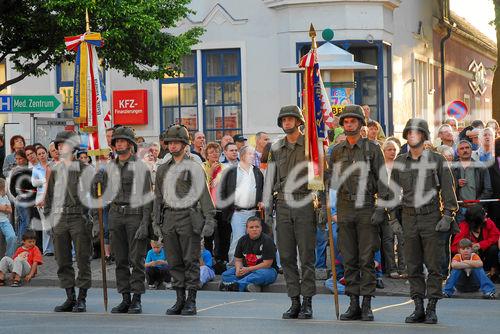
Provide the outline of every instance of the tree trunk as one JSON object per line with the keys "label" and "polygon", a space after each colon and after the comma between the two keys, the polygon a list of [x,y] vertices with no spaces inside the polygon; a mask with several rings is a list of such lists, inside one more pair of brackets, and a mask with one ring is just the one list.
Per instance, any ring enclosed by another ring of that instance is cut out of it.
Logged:
{"label": "tree trunk", "polygon": [[492,107],[493,119],[500,121],[500,0],[494,0],[495,10],[496,15],[495,20],[496,31],[497,39],[497,64],[496,69],[494,75],[492,87]]}

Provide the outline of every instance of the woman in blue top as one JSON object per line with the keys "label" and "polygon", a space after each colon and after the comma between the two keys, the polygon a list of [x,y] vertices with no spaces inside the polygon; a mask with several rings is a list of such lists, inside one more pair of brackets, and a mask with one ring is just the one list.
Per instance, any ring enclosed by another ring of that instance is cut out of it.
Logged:
{"label": "woman in blue top", "polygon": [[51,256],[54,254],[53,243],[50,226],[48,226],[43,214],[44,200],[47,181],[48,177],[48,173],[50,173],[50,169],[48,165],[48,150],[43,146],[41,145],[36,148],[36,155],[38,160],[37,164],[33,166],[31,182],[37,189],[35,205],[39,213],[42,224],[43,255],[47,256]]}

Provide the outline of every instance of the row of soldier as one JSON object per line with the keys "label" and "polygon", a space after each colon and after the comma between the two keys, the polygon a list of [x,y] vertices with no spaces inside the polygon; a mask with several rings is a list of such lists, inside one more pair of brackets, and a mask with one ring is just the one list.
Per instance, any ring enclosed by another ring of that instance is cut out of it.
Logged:
{"label": "row of soldier", "polygon": [[[410,149],[395,160],[405,168],[392,170],[391,179],[400,187],[392,193],[380,147],[359,134],[366,122],[361,106],[347,106],[340,116],[339,123],[344,129],[346,141],[336,146],[330,156],[329,167],[325,176],[326,187],[337,189],[337,221],[340,251],[344,257],[346,292],[350,299],[350,306],[340,319],[372,321],[371,300],[375,292],[376,279],[373,258],[379,243],[378,226],[387,218],[395,230],[403,230],[411,294],[416,310],[406,319],[407,323],[437,323],[436,305],[441,296],[440,254],[446,248],[440,233],[449,231],[457,208],[452,176],[447,163],[441,155],[424,149],[424,143],[430,136],[426,120],[410,119],[402,133]],[[116,260],[116,276],[118,292],[123,296],[122,302],[112,309],[112,313],[142,313],[141,296],[145,291],[144,259],[148,240],[155,234],[161,234],[171,267],[172,285],[176,291],[177,301],[166,314],[196,315],[196,296],[199,285],[199,254],[201,238],[212,236],[216,223],[214,219],[215,210],[205,180],[202,166],[192,162],[185,149],[189,142],[189,134],[185,126],[173,125],[167,131],[165,137],[171,157],[159,167],[153,181],[146,165],[135,157],[137,146],[132,129],[125,127],[116,128],[110,141],[116,150],[116,160],[92,179],[92,198],[96,197],[97,183],[115,189],[109,208],[109,225],[112,249]],[[325,224],[326,196],[310,191],[307,186],[306,141],[301,129],[305,121],[298,106],[287,106],[280,109],[277,123],[286,135],[271,146],[264,190],[267,225],[271,226],[275,211],[277,244],[291,306],[283,315],[284,319],[309,319],[313,317],[312,298],[316,294],[315,275],[315,251],[316,223]],[[90,205],[79,195],[81,184],[85,182],[85,164],[74,169],[73,154],[79,144],[76,135],[63,131],[55,140],[62,162],[56,166],[49,178],[44,213],[51,220],[59,279],[68,296],[63,304],[54,309],[58,312],[85,312],[86,296],[91,284],[89,255],[92,230],[98,219],[88,219],[87,209]],[[396,219],[395,206],[391,204],[391,197],[402,198],[402,224]],[[78,275],[75,279],[71,254],[72,241],[75,245]],[[421,176],[421,162],[434,164],[435,168],[427,168]],[[420,193],[433,194],[421,204]],[[424,263],[429,273],[426,283],[423,272]],[[154,201],[146,200],[152,192],[154,182]],[[351,168],[361,163],[369,168]],[[426,296],[429,300],[425,308],[423,300]],[[424,180],[421,185],[416,185],[419,179]],[[297,249],[300,266],[297,262]]]}

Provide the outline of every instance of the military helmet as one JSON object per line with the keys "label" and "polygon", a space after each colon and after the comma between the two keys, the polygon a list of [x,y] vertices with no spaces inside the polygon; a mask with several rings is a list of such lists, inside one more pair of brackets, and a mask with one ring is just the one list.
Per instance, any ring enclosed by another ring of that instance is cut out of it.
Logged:
{"label": "military helmet", "polygon": [[58,149],[58,145],[65,142],[73,147],[75,150],[79,148],[80,144],[80,139],[78,134],[72,131],[62,131],[58,133],[57,133],[56,137],[53,142],[54,142],[56,149]]}
{"label": "military helmet", "polygon": [[129,127],[122,126],[115,129],[112,136],[111,143],[112,146],[115,146],[116,140],[120,139],[124,139],[126,140],[134,146],[134,149],[137,153],[137,144],[135,140],[135,134],[133,129]]}
{"label": "military helmet", "polygon": [[424,135],[424,140],[429,140],[430,136],[430,134],[427,121],[423,119],[417,118],[413,118],[408,120],[405,127],[403,131],[403,139],[407,139],[408,132],[411,130],[416,130],[421,131]]}
{"label": "military helmet", "polygon": [[277,121],[277,124],[281,129],[282,125],[282,118],[286,116],[291,116],[295,117],[303,123],[301,124],[305,124],[305,120],[299,107],[295,105],[289,105],[287,106],[283,106],[280,110]]}
{"label": "military helmet", "polygon": [[366,126],[366,122],[364,112],[361,106],[357,105],[349,105],[345,106],[341,113],[339,117],[339,122],[340,126],[343,126],[344,120],[346,118],[350,117],[359,119],[362,125],[362,126]]}
{"label": "military helmet", "polygon": [[174,141],[178,141],[184,143],[187,145],[191,144],[190,143],[190,138],[189,133],[186,127],[182,125],[179,125],[175,124],[170,126],[163,137],[163,141],[167,143],[170,142]]}

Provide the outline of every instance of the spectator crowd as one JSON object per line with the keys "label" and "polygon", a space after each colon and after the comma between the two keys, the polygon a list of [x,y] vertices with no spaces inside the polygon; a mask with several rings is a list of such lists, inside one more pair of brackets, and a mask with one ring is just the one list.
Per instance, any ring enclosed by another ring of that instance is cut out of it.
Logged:
{"label": "spectator crowd", "polygon": [[[220,291],[261,291],[263,286],[273,284],[281,271],[279,257],[275,243],[275,227],[264,224],[263,188],[271,142],[269,134],[262,132],[255,133],[255,146],[250,146],[246,137],[240,134],[222,136],[219,142],[207,142],[203,132],[192,132],[188,156],[203,166],[211,198],[216,208],[217,226],[212,236],[204,238],[200,252],[200,280],[202,285],[214,279],[215,275],[222,275]],[[435,139],[425,142],[425,149],[441,153],[449,163],[454,178],[455,192],[460,208],[455,218],[458,227],[447,235],[446,257],[442,259],[442,276],[449,277],[443,290],[444,295],[450,297],[458,290],[465,291],[481,290],[486,298],[495,298],[494,283],[500,283],[499,229],[500,225],[500,128],[498,122],[475,120],[465,127],[454,119],[447,119],[437,129]],[[45,192],[52,168],[59,163],[59,154],[53,142],[47,148],[37,142],[28,146],[22,135],[16,135],[9,140],[9,155],[3,148],[3,166],[0,186],[0,286],[7,283],[8,273],[12,273],[10,284],[15,287],[30,281],[36,274],[38,265],[42,265],[44,257],[55,255],[51,228],[46,222],[43,212]],[[377,289],[384,289],[384,275],[393,279],[406,279],[408,275],[402,248],[405,241],[402,233],[394,232],[387,221],[379,226],[380,243],[374,260],[377,276]],[[408,148],[398,137],[386,137],[380,123],[371,119],[369,107],[363,106],[368,125],[362,129],[362,136],[379,145],[385,159],[385,165],[389,176],[397,155],[407,152]],[[170,288],[169,256],[160,242],[151,240],[145,262],[148,288],[161,289]],[[336,193],[330,189],[330,203],[332,222],[327,228],[317,227],[316,242],[316,276],[327,280],[325,286],[334,289],[327,262],[328,229],[332,228],[336,247],[337,238]],[[161,134],[158,142],[147,142],[141,137],[135,138],[138,145],[136,157],[146,163],[154,181],[157,169],[172,157]],[[94,233],[94,259],[103,256],[110,266],[114,260],[109,238],[108,209],[104,207],[103,214],[105,247],[104,254],[100,254],[98,235]],[[77,152],[76,158],[86,165],[102,169],[117,156],[112,150],[108,157],[96,159],[82,149]],[[343,128],[336,123],[336,127],[328,131],[330,144],[326,154],[331,154],[334,146],[346,140]],[[337,282],[341,293],[344,286],[342,253],[335,247]],[[107,130],[108,145],[111,145],[111,138],[116,126]]]}

